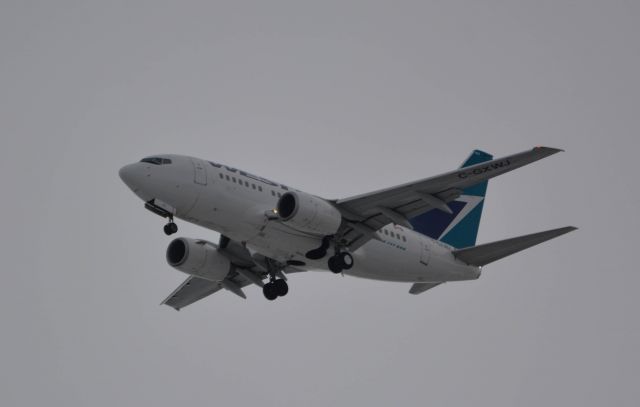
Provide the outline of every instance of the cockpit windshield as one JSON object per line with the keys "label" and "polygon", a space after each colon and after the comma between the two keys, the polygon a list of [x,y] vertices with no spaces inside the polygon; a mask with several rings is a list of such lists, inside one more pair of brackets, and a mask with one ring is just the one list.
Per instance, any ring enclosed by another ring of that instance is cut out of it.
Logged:
{"label": "cockpit windshield", "polygon": [[172,162],[171,160],[167,158],[155,157],[145,157],[147,158],[143,158],[140,162],[150,163],[151,164],[158,165],[171,164]]}

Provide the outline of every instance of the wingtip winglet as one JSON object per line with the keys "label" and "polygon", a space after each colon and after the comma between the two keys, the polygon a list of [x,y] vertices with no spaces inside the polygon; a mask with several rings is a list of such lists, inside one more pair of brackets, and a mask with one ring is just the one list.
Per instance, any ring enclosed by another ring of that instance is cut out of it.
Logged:
{"label": "wingtip winglet", "polygon": [[555,229],[553,229],[546,232],[551,232],[556,234],[556,237],[559,236],[572,232],[578,229],[578,227],[572,226],[564,226],[566,227],[562,227]]}

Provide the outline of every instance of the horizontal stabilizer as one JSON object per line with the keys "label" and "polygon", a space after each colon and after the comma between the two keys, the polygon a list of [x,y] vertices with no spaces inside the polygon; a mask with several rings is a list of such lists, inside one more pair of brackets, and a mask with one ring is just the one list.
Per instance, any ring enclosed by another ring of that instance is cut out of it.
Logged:
{"label": "horizontal stabilizer", "polygon": [[438,283],[414,283],[411,287],[409,293],[412,294],[416,295],[424,292],[432,288],[441,284],[443,283],[439,282],[436,282]]}
{"label": "horizontal stabilizer", "polygon": [[453,250],[453,255],[458,259],[468,264],[476,266],[483,266],[546,241],[570,232],[578,228],[570,226],[508,239],[457,250]]}

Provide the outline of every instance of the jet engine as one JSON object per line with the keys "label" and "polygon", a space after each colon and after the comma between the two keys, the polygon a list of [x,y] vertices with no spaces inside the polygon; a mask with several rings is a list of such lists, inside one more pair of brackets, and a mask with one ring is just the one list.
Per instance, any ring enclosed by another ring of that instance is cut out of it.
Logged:
{"label": "jet engine", "polygon": [[227,275],[231,268],[231,263],[229,259],[219,252],[217,246],[212,243],[206,241],[188,238],[177,238],[170,243],[167,249],[166,255],[167,261],[171,266],[184,273],[208,280],[218,282],[223,280]]}
{"label": "jet engine", "polygon": [[312,195],[297,191],[295,192],[287,192],[280,198],[277,204],[278,215],[284,223],[302,232],[324,236],[335,234],[338,230],[342,220],[342,216],[338,209],[325,200]]}

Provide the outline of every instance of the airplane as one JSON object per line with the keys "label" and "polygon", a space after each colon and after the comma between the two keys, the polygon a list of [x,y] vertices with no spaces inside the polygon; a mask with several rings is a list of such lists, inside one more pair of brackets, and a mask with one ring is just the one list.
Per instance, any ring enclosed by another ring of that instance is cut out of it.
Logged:
{"label": "airplane", "polygon": [[478,279],[484,266],[510,255],[577,229],[570,226],[494,242],[475,245],[489,179],[555,154],[563,150],[546,147],[536,148],[497,159],[482,150],[474,150],[458,169],[432,177],[343,199],[325,199],[232,167],[193,157],[169,154],[154,155],[120,168],[119,177],[144,203],[144,208],[168,220],[163,229],[168,236],[177,232],[176,218],[219,232],[220,238],[217,244],[201,239],[178,237],[167,246],[166,259],[170,266],[188,275],[187,279],[161,303],[178,310],[223,289],[246,299],[244,288],[253,284],[260,287],[268,301],[284,296],[289,292],[288,275],[297,272],[316,270],[384,281],[412,283],[408,293],[419,294],[444,283]]}

